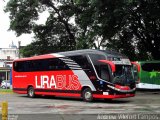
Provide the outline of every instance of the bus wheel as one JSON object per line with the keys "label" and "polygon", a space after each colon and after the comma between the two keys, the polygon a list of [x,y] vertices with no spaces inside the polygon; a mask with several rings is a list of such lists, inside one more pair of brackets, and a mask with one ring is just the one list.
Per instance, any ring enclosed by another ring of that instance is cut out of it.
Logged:
{"label": "bus wheel", "polygon": [[33,87],[29,87],[27,92],[28,96],[29,97],[34,98],[35,96],[34,88]]}
{"label": "bus wheel", "polygon": [[87,89],[84,89],[82,93],[82,97],[84,101],[89,102],[93,101],[93,97],[92,92],[90,88],[85,88]]}

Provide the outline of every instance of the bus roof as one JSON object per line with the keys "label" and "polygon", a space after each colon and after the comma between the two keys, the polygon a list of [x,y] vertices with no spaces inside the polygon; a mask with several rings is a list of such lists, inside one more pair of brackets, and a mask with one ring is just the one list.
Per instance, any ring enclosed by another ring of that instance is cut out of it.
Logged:
{"label": "bus roof", "polygon": [[141,64],[142,63],[160,63],[160,60],[150,60],[148,61],[136,61],[136,62]]}
{"label": "bus roof", "polygon": [[127,57],[123,55],[122,54],[115,51],[109,50],[104,50],[90,49],[84,49],[82,50],[76,50],[72,51],[60,52],[57,54],[61,54],[67,56],[81,54],[99,54],[106,55],[117,56],[121,57],[119,56],[123,57]]}
{"label": "bus roof", "polygon": [[20,61],[31,60],[42,59],[53,58],[64,57],[76,55],[89,54],[98,54],[107,56],[116,57],[123,58],[127,58],[126,56],[122,54],[115,51],[109,50],[104,50],[88,49],[84,49],[82,50],[78,50],[70,51],[60,52],[48,54],[41,55],[30,57],[25,58],[21,58],[14,61]]}

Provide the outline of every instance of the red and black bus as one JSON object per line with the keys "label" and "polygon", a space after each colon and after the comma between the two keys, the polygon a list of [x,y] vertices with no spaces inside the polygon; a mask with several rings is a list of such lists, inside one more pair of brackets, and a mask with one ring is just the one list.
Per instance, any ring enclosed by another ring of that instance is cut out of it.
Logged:
{"label": "red and black bus", "polygon": [[129,59],[125,56],[117,52],[108,50],[97,50],[88,49],[84,50],[80,50],[63,52],[41,55],[32,57],[18,59],[13,62],[13,91],[17,93],[24,94],[28,94],[29,97],[34,97],[37,95],[44,95],[63,96],[82,97],[86,101],[91,101],[95,98],[100,98],[109,99],[120,98],[131,97],[135,96],[135,82],[132,67]]}

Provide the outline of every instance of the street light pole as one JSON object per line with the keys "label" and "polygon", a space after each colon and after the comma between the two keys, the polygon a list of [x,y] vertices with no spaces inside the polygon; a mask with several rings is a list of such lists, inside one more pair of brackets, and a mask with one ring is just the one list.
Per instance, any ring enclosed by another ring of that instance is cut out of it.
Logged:
{"label": "street light pole", "polygon": [[19,49],[18,54],[19,59],[20,57],[20,51],[21,41],[18,41],[18,51]]}

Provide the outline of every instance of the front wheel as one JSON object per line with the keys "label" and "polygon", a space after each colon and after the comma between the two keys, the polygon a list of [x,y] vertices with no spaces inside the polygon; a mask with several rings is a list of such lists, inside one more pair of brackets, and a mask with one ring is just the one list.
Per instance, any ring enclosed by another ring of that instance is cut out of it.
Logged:
{"label": "front wheel", "polygon": [[92,92],[90,88],[85,88],[87,89],[84,89],[82,93],[82,97],[84,101],[89,102],[93,101],[93,97]]}
{"label": "front wheel", "polygon": [[33,87],[29,87],[27,92],[28,96],[28,97],[33,98],[35,97],[35,92]]}

